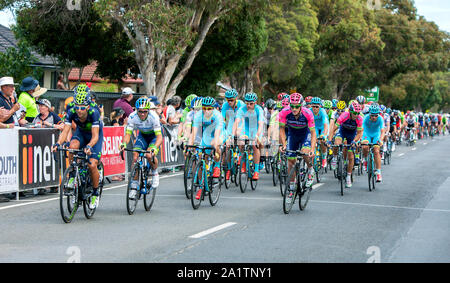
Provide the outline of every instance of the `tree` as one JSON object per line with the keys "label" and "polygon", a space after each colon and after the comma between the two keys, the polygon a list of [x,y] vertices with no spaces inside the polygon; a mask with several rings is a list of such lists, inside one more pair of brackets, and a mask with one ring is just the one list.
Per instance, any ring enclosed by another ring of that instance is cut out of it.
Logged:
{"label": "tree", "polygon": [[216,83],[227,75],[240,71],[249,65],[253,59],[264,51],[267,45],[268,37],[264,19],[257,7],[252,6],[251,3],[247,3],[234,13],[230,13],[218,21],[207,36],[198,55],[194,61],[192,66],[184,79],[178,87],[179,91],[182,95],[187,95],[191,93],[195,93],[204,96],[209,95],[213,96],[217,93],[216,88]]}
{"label": "tree", "polygon": [[[155,94],[162,102],[174,95],[178,86],[186,75],[206,38],[207,33],[215,22],[226,13],[232,12],[243,0],[179,0],[175,1],[161,0],[118,0],[114,1],[106,0],[99,0],[94,4],[99,14],[106,18],[116,21],[120,24],[131,41],[135,54],[136,62],[139,67],[147,93]],[[175,72],[182,57],[190,46],[192,46],[183,65],[174,77]]]}
{"label": "tree", "polygon": [[27,45],[26,42],[18,42],[17,48],[13,47],[8,48],[5,53],[0,53],[0,74],[3,76],[8,76],[13,77],[16,82],[22,81],[25,77],[29,76],[33,76],[35,78],[40,78],[43,74],[42,68],[36,67],[30,66],[38,62],[38,59],[32,54],[30,46]]}
{"label": "tree", "polygon": [[298,89],[306,95],[319,96],[323,98],[351,99],[359,89],[363,89],[371,85],[376,75],[370,71],[372,64],[376,59],[374,55],[376,50],[382,50],[384,46],[379,35],[379,30],[376,25],[373,11],[369,10],[366,5],[367,1],[341,0],[319,0],[310,2],[317,15],[319,24],[317,29],[320,37],[314,49],[315,59],[305,67],[303,75],[298,81]]}
{"label": "tree", "polygon": [[129,70],[137,73],[132,47],[126,35],[118,23],[108,23],[103,21],[92,7],[93,0],[82,0],[81,10],[68,10],[65,1],[33,1],[26,5],[27,1],[17,7],[17,25],[13,30],[19,40],[25,40],[35,47],[38,52],[44,55],[48,55],[58,59],[58,63],[68,75],[71,67],[84,67],[94,60],[99,64],[96,71],[100,76],[120,81]]}

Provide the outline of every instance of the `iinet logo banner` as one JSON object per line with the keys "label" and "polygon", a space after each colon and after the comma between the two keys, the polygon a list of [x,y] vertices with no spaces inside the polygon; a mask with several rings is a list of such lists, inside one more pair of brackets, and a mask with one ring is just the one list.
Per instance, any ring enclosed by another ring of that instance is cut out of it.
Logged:
{"label": "iinet logo banner", "polygon": [[26,132],[21,136],[19,150],[21,164],[20,165],[20,182],[23,187],[29,186],[32,187],[37,187],[34,185],[45,186],[53,184],[57,185],[59,171],[51,151],[51,145],[55,143],[57,134],[44,131],[31,130]]}

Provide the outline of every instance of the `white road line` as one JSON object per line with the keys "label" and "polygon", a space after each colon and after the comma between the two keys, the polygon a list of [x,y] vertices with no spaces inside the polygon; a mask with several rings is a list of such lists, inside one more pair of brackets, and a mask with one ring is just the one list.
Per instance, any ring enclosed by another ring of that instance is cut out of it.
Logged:
{"label": "white road line", "polygon": [[212,228],[196,234],[188,237],[196,239],[201,238],[207,235],[211,234],[229,227],[234,225],[238,223],[231,222],[229,222]]}
{"label": "white road line", "polygon": [[318,183],[320,184],[316,184],[312,186],[312,190],[315,190],[321,186],[325,184],[323,183]]}
{"label": "white road line", "polygon": [[414,151],[418,148],[413,147],[415,148],[410,149],[413,151]]}
{"label": "white road line", "polygon": [[362,206],[373,207],[390,208],[397,209],[418,210],[422,211],[439,212],[445,212],[450,213],[450,210],[442,209],[429,209],[425,208],[407,207],[396,206],[388,205],[371,204],[365,203],[356,203],[348,202],[328,201],[314,200],[310,200],[310,202],[324,203],[329,204],[334,204],[353,205]]}
{"label": "white road line", "polygon": [[425,142],[424,145],[425,145],[429,144]]}
{"label": "white road line", "polygon": [[402,153],[398,155],[399,157],[404,155],[406,153]]}
{"label": "white road line", "polygon": [[[12,208],[20,207],[35,204],[39,204],[55,200],[59,200],[59,197],[55,197],[57,198],[53,198],[42,200],[36,201],[32,201],[25,203],[11,205],[3,207],[0,207],[0,211]],[[114,186],[112,187],[104,188],[103,192],[104,191],[106,191],[127,186],[127,184],[123,184],[121,185]],[[159,178],[162,179],[163,179],[181,175],[185,174],[183,173],[179,173],[168,176],[163,176]]]}

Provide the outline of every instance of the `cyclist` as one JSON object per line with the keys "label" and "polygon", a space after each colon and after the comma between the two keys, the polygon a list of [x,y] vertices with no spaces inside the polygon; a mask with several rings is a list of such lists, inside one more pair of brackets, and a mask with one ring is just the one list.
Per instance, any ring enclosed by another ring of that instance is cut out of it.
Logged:
{"label": "cyclist", "polygon": [[[237,113],[236,119],[233,128],[233,136],[241,137],[242,138],[255,139],[256,143],[253,146],[255,169],[255,171],[252,177],[253,180],[259,180],[260,159],[261,155],[260,149],[262,144],[262,136],[264,128],[264,112],[261,106],[256,104],[258,98],[255,93],[246,93],[244,99],[246,105],[239,109]],[[246,168],[243,166],[241,169],[244,171]],[[241,147],[241,152],[243,150]]]}
{"label": "cyclist", "polygon": [[[202,111],[197,112],[194,117],[192,134],[189,141],[189,145],[193,145],[195,141],[200,140],[201,146],[209,146],[215,148],[216,153],[213,159],[214,161],[213,178],[218,178],[220,175],[220,158],[221,154],[220,145],[223,143],[225,134],[224,129],[224,122],[221,114],[214,106],[216,102],[214,98],[210,97],[204,97],[201,102],[202,104]],[[196,199],[200,199],[203,190],[199,190],[196,195]]]}
{"label": "cyclist", "polygon": [[410,131],[412,131],[413,135],[413,139],[414,141],[415,133],[415,129],[416,121],[413,114],[412,113],[408,113],[405,120],[406,122],[407,127],[406,128],[406,136],[408,140],[410,137]]}
{"label": "cyclist", "polygon": [[313,98],[312,96],[309,96],[305,98],[306,105],[304,106],[309,107]]}
{"label": "cyclist", "polygon": [[[337,146],[341,145],[343,142],[347,145],[356,145],[356,142],[360,140],[364,131],[362,127],[363,119],[360,114],[362,110],[361,106],[355,101],[349,105],[349,111],[341,114],[337,120],[334,127],[330,132],[329,139],[329,144],[332,145],[332,139],[335,134],[336,133],[336,137],[334,143]],[[351,180],[351,176],[353,169],[354,164],[354,160],[353,149],[348,149],[344,148],[344,157],[347,156],[348,164],[347,168],[346,187],[349,188],[352,186]],[[337,161],[336,159],[337,153],[337,148],[333,148],[333,158],[331,162],[332,169],[335,170]],[[335,132],[339,129],[339,132]]]}
{"label": "cyclist", "polygon": [[[245,105],[243,101],[237,99],[238,93],[235,89],[225,91],[225,99],[227,100],[223,105],[221,114],[225,124],[226,134],[227,140],[226,138],[227,153],[229,152],[229,148],[231,144],[231,138],[233,138],[233,126],[235,121],[236,115],[238,110]],[[226,173],[226,179],[229,180],[232,172],[228,169]],[[228,168],[231,168],[231,156],[227,156]]]}
{"label": "cyclist", "polygon": [[185,107],[182,112],[182,115],[180,119],[180,123],[178,129],[178,140],[182,142],[182,143],[186,143],[188,139],[188,137],[184,136],[185,123],[187,115],[192,111],[191,104],[192,100],[196,98],[198,96],[195,94],[191,94],[187,96],[184,102],[185,103]]}
{"label": "cyclist", "polygon": [[[90,204],[89,205],[90,209],[95,209],[99,203],[99,193],[98,191],[100,174],[97,167],[101,157],[103,138],[103,124],[100,120],[100,112],[97,107],[93,107],[91,104],[90,95],[90,88],[85,84],[79,84],[74,89],[74,104],[66,115],[64,128],[58,139],[57,143],[51,147],[54,153],[59,148],[61,143],[65,141],[72,128],[72,123],[76,123],[76,129],[71,139],[69,149],[78,149],[83,148],[85,153],[89,156],[90,163],[88,166],[92,182],[93,191]],[[73,155],[69,153],[69,160],[72,161]]]}
{"label": "cyclist", "polygon": [[[161,128],[159,118],[157,118],[152,114],[150,112],[151,103],[149,99],[142,97],[137,100],[135,105],[136,109],[129,117],[123,142],[120,146],[120,150],[123,151],[126,146],[129,142],[134,131],[138,129],[139,133],[132,148],[135,150],[143,150],[152,152],[145,155],[152,170],[152,187],[156,188],[159,186],[158,159],[154,158],[158,154],[160,145],[161,145],[163,140],[161,132]],[[134,198],[138,185],[138,181],[133,181],[131,187],[135,189],[130,191],[130,198]],[[137,161],[139,154],[136,152],[133,153],[133,165]],[[142,193],[146,194],[146,188],[142,188]],[[134,177],[137,179],[138,176]]]}
{"label": "cyclist", "polygon": [[[314,115],[311,110],[306,107],[302,107],[304,101],[302,95],[298,93],[293,93],[290,97],[290,109],[280,112],[279,116],[280,134],[280,140],[281,146],[280,151],[283,152],[287,149],[293,151],[301,150],[305,154],[304,159],[308,167],[307,181],[306,186],[310,187],[312,185],[314,178],[314,171],[312,162],[312,158],[314,154],[317,141],[314,120]],[[296,161],[296,155],[289,153],[286,154],[288,161],[288,171],[289,173]],[[292,189],[293,184],[290,184]],[[287,129],[287,135],[285,130],[285,129]]]}
{"label": "cyclist", "polygon": [[321,160],[322,158],[322,166],[324,169],[327,165],[327,152],[326,139],[328,135],[329,125],[328,116],[325,110],[321,108],[322,102],[319,97],[314,97],[311,101],[311,108],[314,115],[316,135],[319,138],[323,138],[320,144],[322,153]]}
{"label": "cyclist", "polygon": [[387,112],[387,110],[386,106],[382,105],[380,107],[380,115],[383,119],[384,125],[384,133],[385,133],[383,141],[383,149],[381,152],[381,158],[384,159],[384,152],[388,151],[387,150],[387,144],[390,127],[390,116]]}
{"label": "cyclist", "polygon": [[323,103],[323,108],[326,112],[328,117],[329,122],[330,121],[334,111],[330,108],[332,108],[332,102],[329,100],[324,100]]}
{"label": "cyclist", "polygon": [[369,148],[366,146],[369,142],[378,145],[374,146],[374,157],[375,165],[376,169],[375,174],[377,178],[376,182],[382,182],[381,169],[381,163],[380,148],[383,144],[383,140],[385,135],[385,131],[384,122],[382,116],[380,116],[381,111],[377,105],[371,105],[369,115],[366,115],[364,119],[363,124],[364,131],[362,140],[364,163],[363,161],[364,170],[367,170],[367,159]]}

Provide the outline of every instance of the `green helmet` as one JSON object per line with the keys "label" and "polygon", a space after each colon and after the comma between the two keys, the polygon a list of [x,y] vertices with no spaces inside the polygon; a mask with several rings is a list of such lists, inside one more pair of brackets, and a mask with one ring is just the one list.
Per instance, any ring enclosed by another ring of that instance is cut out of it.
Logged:
{"label": "green helmet", "polygon": [[188,96],[187,96],[185,100],[185,104],[187,108],[188,107],[190,108],[192,100],[198,96],[196,94],[192,94]]}
{"label": "green helmet", "polygon": [[326,101],[323,101],[323,106],[325,109],[329,109],[332,108],[332,101],[328,100],[324,100]]}
{"label": "green helmet", "polygon": [[90,103],[91,99],[90,95],[90,91],[89,87],[85,84],[80,84],[74,88],[74,103],[80,105],[87,105]]}

